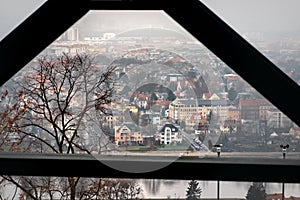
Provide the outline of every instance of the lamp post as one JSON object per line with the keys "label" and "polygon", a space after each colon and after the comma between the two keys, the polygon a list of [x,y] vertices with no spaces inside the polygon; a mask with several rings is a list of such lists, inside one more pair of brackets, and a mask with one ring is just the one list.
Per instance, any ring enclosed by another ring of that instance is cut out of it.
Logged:
{"label": "lamp post", "polygon": [[[221,151],[221,147],[224,145],[221,144],[218,144],[214,145],[214,148],[216,148],[216,153],[217,151],[218,158],[220,158]],[[221,181],[217,180],[217,200],[221,199],[220,198],[220,182]]]}
{"label": "lamp post", "polygon": [[280,145],[281,149],[282,147],[283,159],[285,159],[287,151],[287,147],[288,149],[289,147],[288,143],[287,145]]}
{"label": "lamp post", "polygon": [[221,147],[224,145],[220,144],[217,144],[213,146],[217,149],[216,150],[218,157],[220,157],[221,151]]}
{"label": "lamp post", "polygon": [[[281,149],[282,149],[283,159],[287,158],[286,157],[287,152],[287,148],[289,148],[289,145],[287,144],[285,145],[280,145]],[[285,193],[284,189],[285,189],[284,185],[284,181],[282,184],[282,200],[286,199],[285,198],[284,191]]]}

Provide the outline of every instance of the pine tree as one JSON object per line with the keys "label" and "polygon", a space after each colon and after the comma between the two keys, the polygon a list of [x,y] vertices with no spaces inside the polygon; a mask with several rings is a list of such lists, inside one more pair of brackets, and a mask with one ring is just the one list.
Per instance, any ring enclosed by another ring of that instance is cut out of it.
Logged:
{"label": "pine tree", "polygon": [[200,199],[200,198],[202,191],[200,187],[198,186],[199,184],[196,180],[192,180],[188,183],[188,187],[186,193],[186,199],[189,200],[196,200]]}
{"label": "pine tree", "polygon": [[261,183],[253,183],[250,187],[247,193],[246,198],[248,200],[266,200],[266,191],[264,185]]}
{"label": "pine tree", "polygon": [[237,95],[237,91],[232,87],[228,90],[228,99],[232,101],[234,101],[236,99]]}

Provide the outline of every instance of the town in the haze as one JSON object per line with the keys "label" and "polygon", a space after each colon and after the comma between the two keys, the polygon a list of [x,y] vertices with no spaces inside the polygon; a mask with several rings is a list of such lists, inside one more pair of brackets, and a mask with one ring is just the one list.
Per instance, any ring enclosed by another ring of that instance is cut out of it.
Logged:
{"label": "town in the haze", "polygon": [[[111,143],[121,150],[141,151],[158,150],[174,150],[207,151],[214,150],[214,145],[223,144],[222,151],[234,152],[253,151],[277,151],[279,144],[285,142],[293,145],[293,151],[300,151],[300,129],[291,120],[262,96],[224,63],[215,56],[204,46],[197,41],[181,33],[162,28],[147,27],[118,34],[109,32],[96,35],[80,35],[80,28],[72,27],[42,53],[49,55],[60,55],[65,52],[72,54],[86,52],[96,55],[96,61],[99,68],[111,65],[116,67],[114,87],[116,98],[110,107],[109,114],[100,119],[104,131]],[[278,44],[276,39],[263,41],[260,34],[251,34],[246,35],[262,47],[262,52],[287,68],[283,69],[297,82],[300,83],[300,71],[293,66],[300,63],[296,56],[300,49],[300,43],[288,40]]]}

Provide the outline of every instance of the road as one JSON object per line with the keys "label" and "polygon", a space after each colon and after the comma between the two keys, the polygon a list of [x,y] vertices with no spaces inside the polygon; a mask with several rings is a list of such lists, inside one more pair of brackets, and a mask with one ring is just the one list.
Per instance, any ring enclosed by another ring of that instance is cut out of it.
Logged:
{"label": "road", "polygon": [[184,141],[185,139],[190,145],[191,143],[191,147],[195,150],[193,151],[206,152],[210,151],[209,150],[208,147],[203,144],[199,139],[194,136],[196,135],[193,135],[189,134],[184,131],[181,131]]}

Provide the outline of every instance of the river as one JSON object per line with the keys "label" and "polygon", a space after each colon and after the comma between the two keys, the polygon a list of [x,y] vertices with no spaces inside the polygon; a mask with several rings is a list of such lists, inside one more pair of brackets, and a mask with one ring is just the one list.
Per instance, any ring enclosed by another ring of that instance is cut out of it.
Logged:
{"label": "river", "polygon": [[[136,182],[143,188],[143,197],[148,199],[163,198],[171,198],[173,199],[186,197],[186,191],[189,181],[185,180],[168,180],[146,179],[140,179]],[[250,182],[228,182],[220,181],[220,198],[244,198],[251,184]],[[216,198],[217,194],[217,181],[198,181],[199,185],[202,190],[201,198]],[[300,197],[300,184],[285,184],[285,196],[287,197],[291,196]],[[282,183],[265,183],[267,194],[276,193],[282,193]],[[6,195],[11,194],[15,191],[11,187],[7,186],[4,191],[0,191],[3,196],[8,196]]]}
{"label": "river", "polygon": [[[138,184],[143,187],[143,194],[145,198],[184,198],[186,195],[186,191],[189,181],[183,180],[153,180],[141,179],[143,180],[138,180]],[[250,182],[228,182],[220,181],[220,198],[244,198],[251,184]],[[217,181],[198,181],[199,185],[202,190],[201,198],[216,198],[217,194]],[[293,196],[300,197],[300,184],[284,184],[285,193],[285,197]],[[267,194],[278,193],[282,193],[282,183],[266,183],[265,185]]]}

